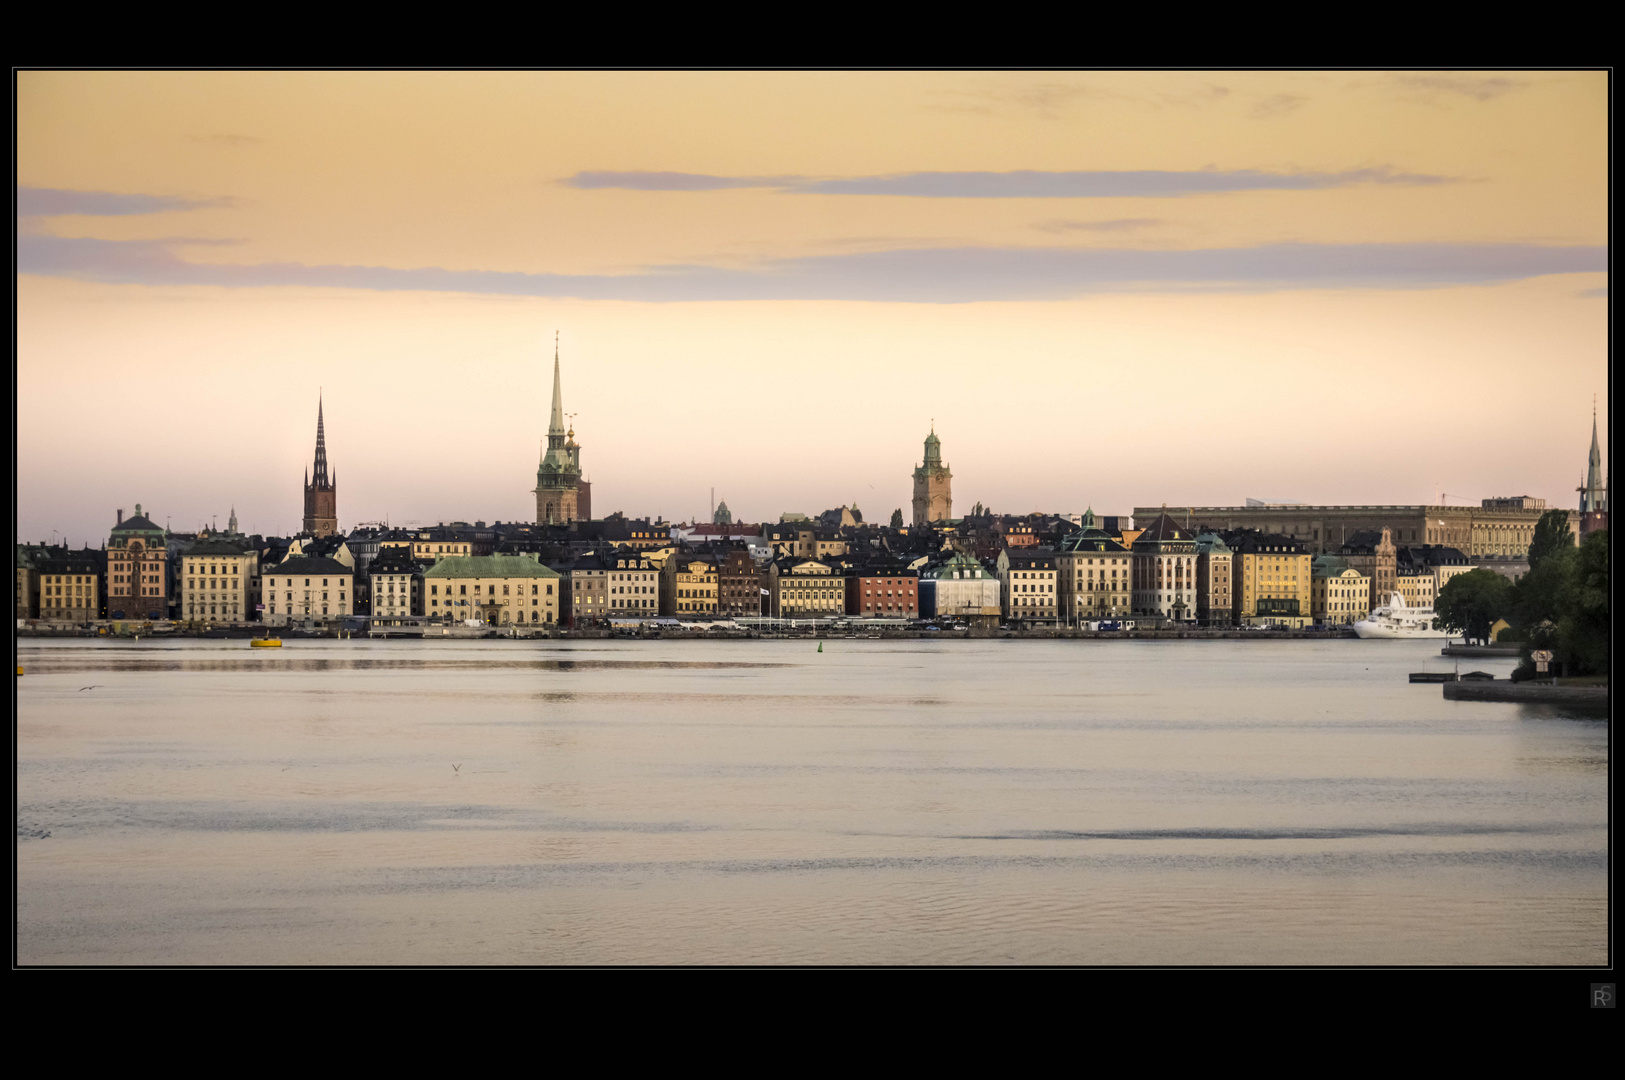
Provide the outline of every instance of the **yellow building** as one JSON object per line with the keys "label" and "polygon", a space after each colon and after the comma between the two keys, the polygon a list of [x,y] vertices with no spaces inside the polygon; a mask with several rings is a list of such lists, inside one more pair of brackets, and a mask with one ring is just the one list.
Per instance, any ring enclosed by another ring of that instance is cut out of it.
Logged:
{"label": "yellow building", "polygon": [[560,607],[560,574],[528,555],[443,556],[423,572],[423,587],[427,592],[425,612],[429,618],[440,617],[461,623],[474,620],[489,626],[557,627]]}
{"label": "yellow building", "polygon": [[1002,615],[1004,619],[1029,624],[1052,625],[1057,621],[1058,606],[1056,557],[1053,551],[1040,547],[1005,548],[999,555],[996,564],[1001,587]]}
{"label": "yellow building", "polygon": [[227,538],[215,537],[198,540],[181,554],[181,602],[178,618],[189,623],[238,623],[250,621],[255,617],[252,596],[257,590],[258,554]]}
{"label": "yellow building", "polygon": [[716,615],[718,608],[718,567],[708,559],[695,558],[691,556],[674,556],[666,561],[661,576],[662,596],[661,613],[679,616]]}
{"label": "yellow building", "polygon": [[1311,612],[1316,625],[1345,626],[1366,618],[1369,613],[1370,579],[1338,556],[1320,556],[1313,559]]}
{"label": "yellow building", "polygon": [[43,620],[80,623],[97,619],[100,615],[101,601],[99,583],[98,553],[57,549],[39,560],[39,598],[38,617]]}
{"label": "yellow building", "polygon": [[1231,540],[1234,607],[1234,620],[1237,626],[1273,626],[1299,628],[1309,625],[1312,618],[1311,559],[1306,544],[1280,534],[1247,533]]}

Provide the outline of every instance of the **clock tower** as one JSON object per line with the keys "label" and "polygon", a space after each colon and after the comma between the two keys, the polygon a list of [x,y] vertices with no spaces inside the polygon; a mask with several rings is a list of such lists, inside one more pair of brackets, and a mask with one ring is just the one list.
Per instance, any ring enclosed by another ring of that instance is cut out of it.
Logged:
{"label": "clock tower", "polygon": [[951,470],[941,461],[940,439],[934,434],[934,422],[931,431],[924,441],[924,462],[913,471],[913,524],[917,526],[951,519]]}

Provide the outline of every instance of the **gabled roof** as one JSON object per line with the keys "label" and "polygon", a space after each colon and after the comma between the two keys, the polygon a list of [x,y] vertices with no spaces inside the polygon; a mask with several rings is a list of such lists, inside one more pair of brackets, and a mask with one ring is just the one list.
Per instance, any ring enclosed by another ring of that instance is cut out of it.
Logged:
{"label": "gabled roof", "polygon": [[165,529],[157,525],[144,515],[136,515],[115,524],[110,532],[114,533],[149,532],[166,533]]}
{"label": "gabled roof", "polygon": [[270,568],[266,573],[271,576],[320,575],[336,576],[354,574],[351,569],[333,559],[319,556],[306,556],[300,555],[288,559]]}
{"label": "gabled roof", "polygon": [[1059,545],[1059,551],[1063,553],[1099,553],[1126,554],[1130,550],[1117,540],[1098,528],[1086,528],[1064,538]]}
{"label": "gabled roof", "polygon": [[1195,536],[1191,531],[1180,525],[1168,514],[1163,513],[1141,532],[1134,542],[1134,546],[1173,542],[1192,542]]}
{"label": "gabled roof", "polygon": [[195,542],[183,550],[182,554],[188,556],[239,556],[251,553],[246,545],[229,540],[214,538],[206,538]]}
{"label": "gabled roof", "polygon": [[525,555],[490,555],[486,556],[449,556],[441,559],[424,571],[424,578],[517,578],[522,577],[555,578],[561,576],[558,572]]}

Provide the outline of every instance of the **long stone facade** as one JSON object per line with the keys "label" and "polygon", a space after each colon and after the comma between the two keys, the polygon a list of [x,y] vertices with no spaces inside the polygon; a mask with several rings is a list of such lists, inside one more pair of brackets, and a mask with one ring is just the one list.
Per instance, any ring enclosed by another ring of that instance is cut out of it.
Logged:
{"label": "long stone facade", "polygon": [[1246,528],[1287,536],[1303,544],[1314,554],[1334,554],[1358,532],[1388,529],[1396,545],[1437,544],[1457,548],[1470,556],[1526,556],[1534,527],[1546,507],[1540,499],[1486,499],[1482,506],[1404,505],[1292,505],[1164,507],[1135,507],[1135,521],[1152,521],[1164,512],[1195,531],[1229,531]]}

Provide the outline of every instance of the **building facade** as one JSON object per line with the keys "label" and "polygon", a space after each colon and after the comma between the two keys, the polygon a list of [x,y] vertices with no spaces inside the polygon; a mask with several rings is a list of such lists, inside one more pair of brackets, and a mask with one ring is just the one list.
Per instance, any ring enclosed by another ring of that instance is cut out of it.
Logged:
{"label": "building facade", "polygon": [[[1305,544],[1312,554],[1335,553],[1357,533],[1388,529],[1395,544],[1440,544],[1457,547],[1470,555],[1526,555],[1536,522],[1545,510],[1539,500],[1499,497],[1484,499],[1479,506],[1409,505],[1270,505],[1185,508],[1179,511],[1199,531],[1224,532],[1249,529],[1284,535]],[[1135,508],[1136,525],[1163,512],[1161,508]]]}
{"label": "building facade", "polygon": [[1062,539],[1056,554],[1058,607],[1062,619],[1073,623],[1089,621],[1114,620],[1127,616],[1131,609],[1131,551],[1099,527],[1091,510],[1084,515],[1082,529]]}
{"label": "building facade", "polygon": [[1210,532],[1197,535],[1194,539],[1196,554],[1196,597],[1198,625],[1205,627],[1229,627],[1233,620],[1233,553],[1222,537]]}
{"label": "building facade", "polygon": [[304,485],[304,506],[303,533],[313,536],[322,537],[334,535],[338,530],[336,510],[336,472],[330,476],[326,452],[322,402],[319,398],[317,433],[313,467],[306,474]]}
{"label": "building facade", "polygon": [[1168,619],[1177,622],[1191,622],[1197,618],[1197,556],[1194,535],[1165,513],[1161,513],[1133,540],[1133,613],[1138,616]]}
{"label": "building facade", "polygon": [[258,553],[230,535],[221,537],[205,537],[188,546],[178,557],[181,565],[179,618],[189,623],[204,624],[233,624],[254,621],[258,614],[253,608],[254,579],[258,573]]}
{"label": "building facade", "polygon": [[717,564],[710,557],[698,557],[688,554],[675,554],[667,559],[661,569],[661,598],[660,613],[682,617],[717,616],[719,604],[719,576]]}
{"label": "building facade", "polygon": [[833,618],[844,614],[845,602],[844,578],[835,575],[831,565],[812,558],[785,557],[774,561],[769,568],[771,614],[777,618]]}
{"label": "building facade", "polygon": [[951,469],[941,458],[940,439],[934,434],[934,424],[924,443],[923,462],[913,472],[913,525],[920,526],[931,522],[948,520],[952,518]]}
{"label": "building facade", "polygon": [[727,551],[718,563],[718,614],[729,617],[761,616],[766,610],[762,573],[748,549],[736,548]]}
{"label": "building facade", "polygon": [[98,619],[102,610],[100,588],[102,552],[82,549],[53,548],[37,560],[39,579],[38,618],[42,620],[78,624]]}
{"label": "building facade", "polygon": [[548,628],[559,624],[561,575],[532,557],[522,555],[457,556],[440,559],[423,571],[422,587],[428,589],[426,614],[459,623],[477,622],[490,627]]}
{"label": "building facade", "polygon": [[1002,616],[1001,583],[997,574],[972,556],[961,551],[953,551],[943,560],[925,565],[920,572],[921,612],[923,617],[961,620],[971,625],[994,626]]}
{"label": "building facade", "polygon": [[169,617],[170,581],[166,529],[157,526],[144,515],[139,502],[131,519],[124,519],[122,508],[118,512],[118,521],[111,531],[107,546],[107,604],[110,619],[164,619]]}
{"label": "building facade", "polygon": [[913,619],[919,617],[918,572],[898,566],[873,566],[848,570],[845,576],[845,614],[855,617]]}
{"label": "building facade", "polygon": [[1322,555],[1311,558],[1311,614],[1315,624],[1327,626],[1346,626],[1365,619],[1369,613],[1370,582],[1359,571],[1348,565],[1347,560],[1337,555]]}
{"label": "building facade", "polygon": [[406,548],[394,547],[383,550],[367,567],[370,586],[370,614],[375,618],[425,616],[424,564],[411,557]]}
{"label": "building facade", "polygon": [[1027,626],[1055,625],[1058,616],[1057,561],[1054,552],[1046,548],[1025,546],[1021,548],[1007,548],[999,554],[996,563],[1002,598],[1002,615],[1008,621]]}
{"label": "building facade", "polygon": [[320,556],[294,555],[268,570],[263,580],[264,610],[262,621],[269,625],[283,626],[298,622],[329,623],[338,621],[352,614],[354,574],[350,568],[333,559]]}
{"label": "building facade", "polygon": [[1394,589],[1397,572],[1397,548],[1392,539],[1391,530],[1385,528],[1378,530],[1369,530],[1353,534],[1337,553],[1344,557],[1349,564],[1370,580],[1371,594],[1368,600],[1368,609],[1373,610],[1387,605]]}
{"label": "building facade", "polygon": [[1226,541],[1232,549],[1234,616],[1235,625],[1299,628],[1309,625],[1312,619],[1311,555],[1306,544],[1285,535],[1254,532],[1233,534]]}

